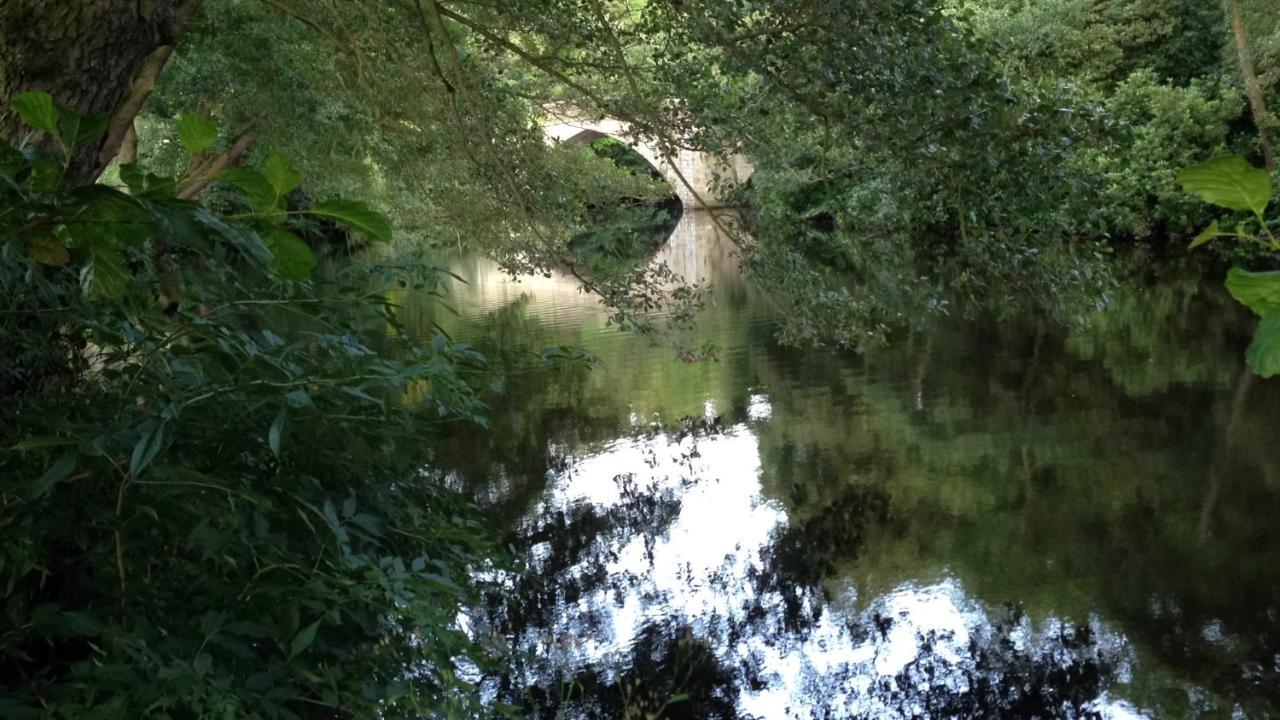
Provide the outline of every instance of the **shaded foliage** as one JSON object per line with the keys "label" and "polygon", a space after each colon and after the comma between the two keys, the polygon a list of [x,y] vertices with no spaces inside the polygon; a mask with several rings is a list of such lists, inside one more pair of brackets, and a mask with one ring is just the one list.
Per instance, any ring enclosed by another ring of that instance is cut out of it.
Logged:
{"label": "shaded foliage", "polygon": [[[4,233],[0,253],[0,336],[8,347],[0,422],[2,455],[0,583],[6,590],[0,637],[0,713],[7,717],[341,717],[469,714],[474,690],[456,676],[459,657],[482,663],[490,656],[456,626],[457,611],[476,597],[471,573],[496,557],[468,502],[446,488],[426,466],[420,438],[441,422],[483,422],[482,407],[471,383],[483,361],[474,351],[439,338],[425,347],[406,342],[380,281],[430,288],[439,282],[432,272],[357,264],[314,276],[312,250],[286,229],[308,213],[380,235],[386,221],[358,203],[336,200],[287,215],[281,205],[298,178],[280,159],[226,176],[247,211],[228,216],[176,196],[182,180],[122,167],[128,189],[62,183],[66,158],[8,149],[0,205]],[[29,97],[22,115],[70,148],[79,120],[46,97]],[[193,158],[214,141],[210,129],[188,122],[183,138]],[[383,342],[401,346],[395,358],[377,349]],[[428,400],[418,409],[402,400],[408,394]],[[385,338],[369,334],[371,320],[385,327]],[[54,108],[61,122],[49,123],[41,108]]]}

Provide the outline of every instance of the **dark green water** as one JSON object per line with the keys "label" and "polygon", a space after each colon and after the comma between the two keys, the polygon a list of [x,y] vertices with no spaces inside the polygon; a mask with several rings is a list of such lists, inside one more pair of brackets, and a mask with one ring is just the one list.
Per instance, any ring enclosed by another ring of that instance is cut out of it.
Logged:
{"label": "dark green water", "polygon": [[[566,278],[511,280],[483,259],[442,258],[471,284],[453,286],[454,316],[426,298],[406,297],[405,320],[427,336],[435,323],[489,355],[505,379],[505,392],[491,397],[494,432],[460,431],[441,446],[438,460],[508,528],[510,544],[533,568],[473,621],[479,632],[499,632],[525,654],[517,676],[482,678],[487,693],[536,717],[622,718],[625,707],[656,710],[671,718],[1142,717],[1270,717],[1280,707],[1280,382],[1250,381],[1240,360],[1250,320],[1215,289],[1217,281],[1164,270],[1145,287],[1117,291],[1109,309],[1078,330],[1025,318],[997,323],[946,319],[860,355],[783,349],[772,341],[768,303],[741,278],[728,248],[696,212],[686,217],[662,256],[676,269],[715,288],[696,339],[719,346],[719,362],[681,364],[670,349],[605,327],[606,312]],[[564,344],[599,355],[599,368],[549,367],[535,353]]]}

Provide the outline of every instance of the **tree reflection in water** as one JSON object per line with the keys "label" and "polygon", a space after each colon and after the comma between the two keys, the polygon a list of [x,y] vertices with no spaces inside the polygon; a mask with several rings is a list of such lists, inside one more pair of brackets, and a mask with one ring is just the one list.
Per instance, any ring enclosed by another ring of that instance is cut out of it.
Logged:
{"label": "tree reflection in water", "polygon": [[[939,321],[859,355],[784,349],[771,342],[768,303],[736,274],[736,264],[705,238],[676,247],[667,248],[719,290],[699,327],[721,350],[719,363],[674,363],[671,351],[613,331],[595,302],[567,281],[510,282],[494,269],[461,268],[478,282],[456,289],[480,313],[450,320],[421,303],[407,318],[430,334],[438,320],[491,357],[505,390],[489,399],[495,431],[481,436],[460,426],[437,449],[437,460],[490,509],[534,570],[495,605],[490,621],[528,655],[518,678],[490,679],[494,692],[539,716],[567,706],[583,717],[610,717],[636,681],[659,696],[691,695],[663,713],[707,717],[1063,716],[1131,713],[1123,698],[1155,717],[1280,717],[1280,475],[1280,387],[1273,380],[1243,388],[1240,356],[1255,321],[1212,282],[1168,267],[1116,292],[1105,311],[1070,329],[1029,317]],[[671,644],[686,636],[708,650],[697,687],[674,680]],[[603,360],[598,368],[548,366],[535,358],[545,347],[582,346]],[[691,416],[687,427],[651,430],[648,421]],[[575,676],[583,685],[563,703]]]}
{"label": "tree reflection in water", "polygon": [[1104,695],[1108,682],[1127,673],[1131,654],[1124,640],[1100,623],[1033,622],[1014,606],[990,608],[967,596],[957,580],[902,586],[860,604],[856,589],[826,586],[837,565],[857,556],[869,533],[892,523],[886,496],[871,489],[854,489],[819,513],[791,523],[778,505],[761,494],[758,444],[750,422],[725,429],[715,422],[687,422],[680,432],[642,432],[575,461],[551,482],[544,500],[519,524],[510,541],[517,552],[530,559],[530,572],[516,579],[510,593],[491,601],[490,630],[514,638],[521,652],[519,672],[486,680],[491,694],[535,717],[646,717],[646,712],[665,718],[1083,717],[1122,716],[1132,711]]}

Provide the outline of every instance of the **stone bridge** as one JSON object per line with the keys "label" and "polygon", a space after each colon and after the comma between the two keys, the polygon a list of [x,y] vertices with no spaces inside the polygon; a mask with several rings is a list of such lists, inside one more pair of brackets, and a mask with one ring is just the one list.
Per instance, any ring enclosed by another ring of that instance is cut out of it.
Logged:
{"label": "stone bridge", "polygon": [[[665,155],[651,143],[640,139],[627,122],[609,117],[593,117],[565,107],[548,107],[543,122],[544,135],[549,142],[586,145],[606,136],[619,140],[636,151],[653,165],[674,187],[686,210],[725,208],[726,204],[712,189],[713,181],[716,176],[735,182],[742,182],[749,178],[753,170],[748,162],[740,156],[725,157],[694,150],[680,149],[673,155]],[[680,176],[689,182],[687,186]]]}

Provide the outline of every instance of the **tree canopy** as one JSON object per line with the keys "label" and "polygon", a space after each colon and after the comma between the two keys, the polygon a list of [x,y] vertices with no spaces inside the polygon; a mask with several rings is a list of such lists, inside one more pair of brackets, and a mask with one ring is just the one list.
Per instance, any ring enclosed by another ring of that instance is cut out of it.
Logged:
{"label": "tree canopy", "polygon": [[[1227,288],[1263,319],[1247,359],[1261,375],[1280,373],[1273,171],[1280,47],[1276,0],[783,0],[81,0],[0,2],[0,370],[0,533],[0,583],[6,590],[0,633],[0,715],[7,717],[472,717],[513,708],[485,706],[473,682],[509,652],[500,639],[464,632],[457,618],[486,592],[500,592],[508,559],[438,463],[448,450],[421,441],[483,433],[501,390],[484,354],[440,331],[428,340],[404,333],[397,292],[439,293],[446,270],[419,261],[420,251],[452,246],[495,259],[507,274],[569,273],[607,306],[611,323],[644,333],[690,335],[708,289],[647,260],[672,218],[670,184],[614,144],[551,144],[542,128],[555,107],[620,120],[664,156],[686,149],[747,160],[751,176],[718,178],[716,191],[736,207],[708,217],[731,240],[752,291],[766,297],[783,344],[867,350],[926,315],[1023,313],[1075,328],[1109,305],[1137,318],[1133,296],[1119,290],[1112,256],[1140,246],[1153,255],[1218,238],[1211,251],[1235,264]],[[972,515],[992,499],[960,480],[947,501]],[[591,366],[589,354],[556,346],[538,356],[551,366]],[[1178,357],[1175,371],[1221,383],[1231,372]],[[1162,382],[1123,364],[1111,370],[1126,388]],[[886,408],[884,433],[916,433],[898,409]],[[820,447],[846,428],[834,417],[810,438]],[[1083,331],[1070,352],[1109,360]],[[928,506],[919,487],[906,486],[903,502]],[[709,360],[715,353],[682,347],[685,361]],[[766,438],[766,453],[782,453],[782,438]]]}

